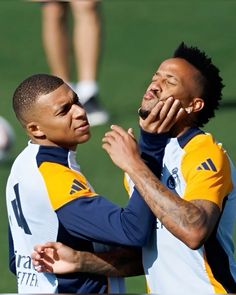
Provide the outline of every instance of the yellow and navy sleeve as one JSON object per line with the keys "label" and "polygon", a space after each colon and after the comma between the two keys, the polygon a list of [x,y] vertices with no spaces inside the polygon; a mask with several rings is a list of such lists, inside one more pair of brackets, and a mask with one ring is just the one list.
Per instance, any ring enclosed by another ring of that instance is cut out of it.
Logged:
{"label": "yellow and navy sleeve", "polygon": [[67,203],[76,199],[80,197],[91,197],[97,195],[92,190],[87,182],[86,178],[80,173],[69,168],[61,164],[57,163],[48,162],[44,162],[40,165],[39,169],[44,179],[47,189],[49,198],[51,202],[53,209],[56,210],[63,206]]}
{"label": "yellow and navy sleeve", "polygon": [[134,190],[128,204],[125,208],[121,208],[108,200],[92,191],[85,177],[81,174],[61,164],[48,162],[45,162],[40,165],[40,171],[44,179],[50,200],[53,208],[57,214],[60,222],[65,230],[70,234],[77,238],[111,244],[122,244],[132,246],[143,246],[149,237],[154,220],[154,216],[145,202],[136,190]]}
{"label": "yellow and navy sleeve", "polygon": [[202,199],[208,200],[213,202],[220,208],[222,208],[222,204],[224,199],[232,189],[233,184],[231,178],[230,164],[226,153],[221,146],[215,142],[211,135],[207,134],[196,135],[184,148],[185,152],[182,162],[182,172],[187,185],[186,186],[183,198],[187,200]]}

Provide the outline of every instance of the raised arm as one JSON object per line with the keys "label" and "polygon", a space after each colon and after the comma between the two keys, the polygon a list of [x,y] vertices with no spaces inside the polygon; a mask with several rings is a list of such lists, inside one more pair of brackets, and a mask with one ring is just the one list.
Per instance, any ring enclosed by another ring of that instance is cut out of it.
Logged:
{"label": "raised arm", "polygon": [[169,231],[191,248],[196,249],[202,244],[212,231],[215,225],[220,213],[219,207],[212,202],[205,200],[185,201],[187,200],[182,199],[174,192],[168,189],[147,167],[142,160],[139,153],[137,144],[131,136],[125,130],[118,126],[112,126],[112,131],[107,133],[103,140],[103,146],[110,156],[114,163],[128,174],[134,183],[136,187],[155,215]]}

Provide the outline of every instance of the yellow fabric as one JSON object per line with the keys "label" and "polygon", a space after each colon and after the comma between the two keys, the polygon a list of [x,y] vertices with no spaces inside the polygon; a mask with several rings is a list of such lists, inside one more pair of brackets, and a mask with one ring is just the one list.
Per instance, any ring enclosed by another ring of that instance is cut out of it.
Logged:
{"label": "yellow fabric", "polygon": [[[55,163],[47,162],[43,162],[39,169],[44,179],[47,189],[49,198],[51,202],[53,209],[56,210],[64,205],[69,202],[79,197],[83,196],[87,197],[91,197],[96,195],[89,186],[85,177],[80,173],[70,169],[62,165]],[[81,184],[77,186],[79,190],[73,190],[72,187],[75,179],[77,183],[77,181]]]}
{"label": "yellow fabric", "polygon": [[[198,135],[191,140],[185,147],[184,149],[186,153],[182,160],[182,165],[181,169],[186,183],[187,183],[186,189],[184,193],[183,198],[188,201],[196,199],[203,199],[211,201],[217,204],[221,209],[223,200],[232,189],[233,186],[231,178],[230,165],[225,151],[222,158],[222,146],[213,141],[212,137],[207,135]],[[209,165],[210,170],[198,170],[199,167],[202,168],[201,162],[204,158],[207,164],[207,159],[211,159],[217,171],[213,171]],[[210,150],[205,148],[206,146],[210,146]]]}
{"label": "yellow fabric", "polygon": [[214,293],[217,294],[226,294],[227,292],[223,287],[214,277],[210,267],[208,263],[205,254],[204,257],[204,261],[206,272],[207,270],[208,277],[214,289]]}

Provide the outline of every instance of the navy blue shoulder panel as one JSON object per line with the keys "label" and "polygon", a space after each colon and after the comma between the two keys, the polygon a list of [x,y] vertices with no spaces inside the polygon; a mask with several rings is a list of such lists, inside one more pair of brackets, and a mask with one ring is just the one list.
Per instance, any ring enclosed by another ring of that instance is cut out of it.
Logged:
{"label": "navy blue shoulder panel", "polygon": [[51,146],[40,146],[39,149],[36,159],[38,166],[38,167],[44,162],[49,162],[58,163],[60,164],[68,167],[68,156],[69,150],[64,148]]}
{"label": "navy blue shoulder panel", "polygon": [[183,147],[194,137],[199,134],[204,134],[205,132],[200,129],[195,127],[196,128],[189,128],[184,134],[179,137],[178,136],[178,141],[181,148],[185,148]]}

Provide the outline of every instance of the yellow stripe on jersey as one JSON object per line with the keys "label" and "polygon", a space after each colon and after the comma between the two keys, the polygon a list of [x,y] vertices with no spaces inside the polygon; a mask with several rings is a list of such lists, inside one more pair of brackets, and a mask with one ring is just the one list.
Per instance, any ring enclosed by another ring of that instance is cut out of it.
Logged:
{"label": "yellow stripe on jersey", "polygon": [[147,294],[151,294],[151,291],[148,285],[148,282],[146,280],[146,290]]}
{"label": "yellow stripe on jersey", "polygon": [[56,210],[64,205],[69,202],[77,198],[82,196],[89,197],[97,195],[90,187],[85,177],[81,174],[67,167],[57,163],[45,162],[40,165],[39,169],[44,179],[48,193],[49,198],[51,202],[53,209]]}
{"label": "yellow stripe on jersey", "polygon": [[231,178],[230,165],[227,155],[220,144],[216,143],[210,134],[201,134],[194,137],[184,148],[186,153],[183,157],[181,165],[181,169],[186,183],[186,186],[183,198],[188,201],[196,199],[205,199],[216,203],[221,209],[224,197],[231,191],[233,186]]}
{"label": "yellow stripe on jersey", "polygon": [[130,190],[129,183],[128,182],[126,173],[125,172],[123,181],[125,189],[127,192],[130,197]]}
{"label": "yellow stripe on jersey", "polygon": [[[226,294],[227,292],[224,288],[214,277],[210,267],[207,261],[205,254],[204,255],[204,260],[205,266],[207,273],[209,279],[214,289],[214,293],[217,294]],[[216,258],[217,260],[217,257]]]}

